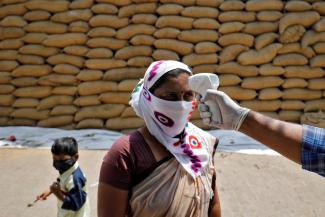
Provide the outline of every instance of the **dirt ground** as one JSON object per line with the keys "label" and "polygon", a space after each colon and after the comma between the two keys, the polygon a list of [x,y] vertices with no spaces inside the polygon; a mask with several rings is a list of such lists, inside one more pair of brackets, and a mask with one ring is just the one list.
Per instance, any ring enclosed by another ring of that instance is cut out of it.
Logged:
{"label": "dirt ground", "polygon": [[[217,180],[222,209],[223,217],[325,217],[325,179],[317,175],[301,170],[299,166],[280,156],[251,155],[228,153],[217,153],[216,160]],[[56,217],[56,199],[52,196],[46,201],[37,203],[28,209],[27,204],[33,201],[37,194],[47,189],[50,184],[56,179],[58,173],[51,167],[52,161],[49,149],[10,149],[0,148],[0,155],[0,196],[0,202],[1,216],[6,217]],[[92,216],[96,217],[96,200],[99,169],[103,157],[107,151],[95,150],[81,150],[80,155],[80,165],[88,178],[88,186],[92,210]]]}

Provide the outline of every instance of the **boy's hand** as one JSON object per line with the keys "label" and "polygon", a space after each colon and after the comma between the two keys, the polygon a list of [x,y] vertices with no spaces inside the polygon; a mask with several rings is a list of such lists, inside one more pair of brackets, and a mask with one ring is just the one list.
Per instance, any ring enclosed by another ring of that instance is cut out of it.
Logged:
{"label": "boy's hand", "polygon": [[60,184],[58,182],[54,182],[50,187],[50,191],[54,193],[56,195],[60,192],[61,192]]}
{"label": "boy's hand", "polygon": [[53,192],[50,191],[46,191],[42,193],[36,197],[36,200],[46,200],[48,196]]}

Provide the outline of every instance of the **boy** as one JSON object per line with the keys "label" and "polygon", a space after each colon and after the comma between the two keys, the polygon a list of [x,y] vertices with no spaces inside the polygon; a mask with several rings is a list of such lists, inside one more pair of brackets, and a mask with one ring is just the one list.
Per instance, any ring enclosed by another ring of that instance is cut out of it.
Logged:
{"label": "boy", "polygon": [[58,217],[89,217],[90,215],[89,199],[86,190],[86,179],[84,175],[79,167],[78,162],[78,145],[75,139],[71,137],[63,137],[55,140],[51,148],[52,155],[53,159],[53,167],[59,171],[60,175],[56,182],[53,183],[50,187],[50,191],[43,193],[36,199],[45,200],[48,195],[52,193],[58,198]]}

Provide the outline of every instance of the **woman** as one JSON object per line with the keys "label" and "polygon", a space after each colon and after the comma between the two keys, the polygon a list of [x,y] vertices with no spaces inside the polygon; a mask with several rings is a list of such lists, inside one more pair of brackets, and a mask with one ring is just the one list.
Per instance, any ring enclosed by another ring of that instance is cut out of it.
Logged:
{"label": "woman", "polygon": [[121,217],[125,216],[144,217],[164,217],[168,216],[185,217],[204,217],[211,216],[220,217],[220,207],[218,195],[215,185],[215,171],[213,165],[213,156],[216,142],[216,138],[189,123],[190,116],[195,107],[194,93],[188,87],[188,78],[192,73],[188,66],[176,61],[158,61],[152,63],[147,70],[144,77],[135,88],[131,96],[130,104],[139,116],[145,120],[146,126],[129,135],[122,136],[112,147],[105,157],[101,168],[98,192],[98,217]]}

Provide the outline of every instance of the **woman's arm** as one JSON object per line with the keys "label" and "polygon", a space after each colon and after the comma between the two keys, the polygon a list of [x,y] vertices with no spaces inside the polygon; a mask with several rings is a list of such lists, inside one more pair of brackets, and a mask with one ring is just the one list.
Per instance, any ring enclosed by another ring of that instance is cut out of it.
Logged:
{"label": "woman's arm", "polygon": [[111,185],[101,182],[99,182],[98,191],[98,201],[97,203],[98,217],[125,217],[127,212],[128,200],[128,196],[129,192],[126,190],[124,190],[114,187]]}
{"label": "woman's arm", "polygon": [[210,213],[210,217],[221,217],[221,210],[219,198],[217,188],[215,185],[214,196],[212,204],[212,208]]}

